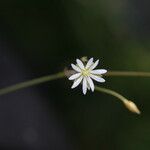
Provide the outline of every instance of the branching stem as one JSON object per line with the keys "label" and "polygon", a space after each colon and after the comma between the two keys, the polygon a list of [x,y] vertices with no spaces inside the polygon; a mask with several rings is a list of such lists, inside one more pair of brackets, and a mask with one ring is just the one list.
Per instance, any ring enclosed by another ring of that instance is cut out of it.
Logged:
{"label": "branching stem", "polygon": [[[27,81],[23,82],[10,86],[0,89],[0,95],[2,95],[17,91],[18,90],[29,87],[40,84],[46,82],[47,82],[68,76],[72,74],[72,70],[67,70],[65,73],[65,71],[55,74],[41,77],[37,78]],[[127,76],[131,77],[129,76],[136,77],[150,77],[150,72],[136,72],[120,71],[109,71],[104,75],[107,76]],[[111,91],[109,91],[109,94],[114,95],[119,98],[123,99],[124,98],[120,95],[118,95],[118,94]],[[108,91],[103,89],[103,92],[108,93]]]}
{"label": "branching stem", "polygon": [[27,81],[23,82],[10,86],[9,86],[5,88],[0,89],[0,95],[2,95],[17,91],[18,90],[22,89],[36,85],[46,82],[47,82],[61,78],[65,77],[65,73],[64,72],[60,72],[60,73],[55,74],[42,77],[37,78]]}

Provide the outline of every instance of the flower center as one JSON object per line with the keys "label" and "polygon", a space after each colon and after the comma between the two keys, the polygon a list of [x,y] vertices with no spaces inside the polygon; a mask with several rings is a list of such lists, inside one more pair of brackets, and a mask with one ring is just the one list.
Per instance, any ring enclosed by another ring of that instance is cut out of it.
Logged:
{"label": "flower center", "polygon": [[85,69],[87,70],[82,70],[82,75],[85,76],[89,76],[90,74],[89,70]]}

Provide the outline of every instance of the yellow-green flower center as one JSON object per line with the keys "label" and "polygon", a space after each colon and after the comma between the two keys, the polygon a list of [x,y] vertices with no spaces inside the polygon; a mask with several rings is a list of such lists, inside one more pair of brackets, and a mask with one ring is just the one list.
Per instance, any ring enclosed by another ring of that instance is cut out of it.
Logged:
{"label": "yellow-green flower center", "polygon": [[87,69],[83,70],[82,71],[82,75],[85,76],[89,76],[90,75],[90,71]]}

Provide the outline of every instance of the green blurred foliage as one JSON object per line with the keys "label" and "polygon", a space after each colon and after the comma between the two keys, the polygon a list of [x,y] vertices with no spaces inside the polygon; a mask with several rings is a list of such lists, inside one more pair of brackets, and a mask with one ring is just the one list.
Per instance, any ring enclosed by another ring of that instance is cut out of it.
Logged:
{"label": "green blurred foliage", "polygon": [[[108,0],[104,1],[100,0],[53,0],[44,2],[39,1],[35,2],[31,1],[12,1],[0,4],[1,10],[0,15],[4,22],[10,30],[7,31],[6,36],[10,36],[18,47],[13,51],[23,59],[25,65],[33,71],[37,76],[54,73],[61,70],[66,66],[68,67],[76,58],[84,56],[93,57],[100,60],[100,67],[110,70],[148,71],[150,64],[149,37],[145,36],[141,37],[140,33],[136,33],[135,27],[138,29],[137,21],[132,13],[132,8],[129,1],[117,0],[112,1]],[[97,150],[101,149],[110,150],[146,150],[150,149],[150,123],[149,114],[150,116],[149,85],[150,79],[146,78],[120,77],[106,77],[106,83],[101,86],[113,89],[121,93],[126,97],[132,100],[138,105],[142,112],[141,116],[135,115],[127,111],[124,107],[116,98],[99,93],[89,93],[85,96],[83,96],[80,89],[70,90],[71,83],[66,80],[58,81],[54,83],[47,85],[47,95],[52,94],[56,99],[55,104],[58,109],[58,113],[62,116],[69,136],[71,136],[75,144],[79,150]],[[134,26],[129,23],[133,18]],[[59,91],[59,95],[52,91]]]}

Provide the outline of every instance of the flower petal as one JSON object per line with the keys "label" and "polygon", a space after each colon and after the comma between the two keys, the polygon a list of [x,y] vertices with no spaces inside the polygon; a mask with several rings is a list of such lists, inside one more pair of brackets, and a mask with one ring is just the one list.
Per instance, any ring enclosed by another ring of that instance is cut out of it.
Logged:
{"label": "flower petal", "polygon": [[104,69],[97,69],[95,70],[90,71],[90,73],[95,74],[102,75],[100,74],[104,74],[108,71]]}
{"label": "flower petal", "polygon": [[90,90],[90,86],[91,85],[87,84],[87,89]]}
{"label": "flower petal", "polygon": [[78,65],[81,69],[84,69],[84,66],[81,60],[77,59],[76,60],[76,61]]}
{"label": "flower petal", "polygon": [[81,72],[81,69],[77,66],[73,64],[71,64],[72,67],[75,71],[80,72]]}
{"label": "flower petal", "polygon": [[71,88],[73,89],[74,88],[78,86],[81,82],[83,78],[83,76],[81,76],[81,77],[74,81],[74,82]]}
{"label": "flower petal", "polygon": [[96,81],[99,82],[104,82],[106,81],[102,78],[98,76],[94,75],[91,74],[90,77]]}
{"label": "flower petal", "polygon": [[84,96],[85,95],[87,91],[87,81],[85,76],[83,79],[83,83],[82,88]]}
{"label": "flower petal", "polygon": [[86,69],[90,67],[93,63],[93,58],[90,58],[86,65],[85,69],[86,67]]}
{"label": "flower petal", "polygon": [[94,90],[94,84],[91,78],[89,77],[87,77],[87,80],[90,87],[93,92]]}
{"label": "flower petal", "polygon": [[82,73],[78,73],[71,75],[69,78],[69,80],[74,80],[78,78],[81,74]]}
{"label": "flower petal", "polygon": [[89,69],[92,70],[98,65],[99,61],[98,59]]}

